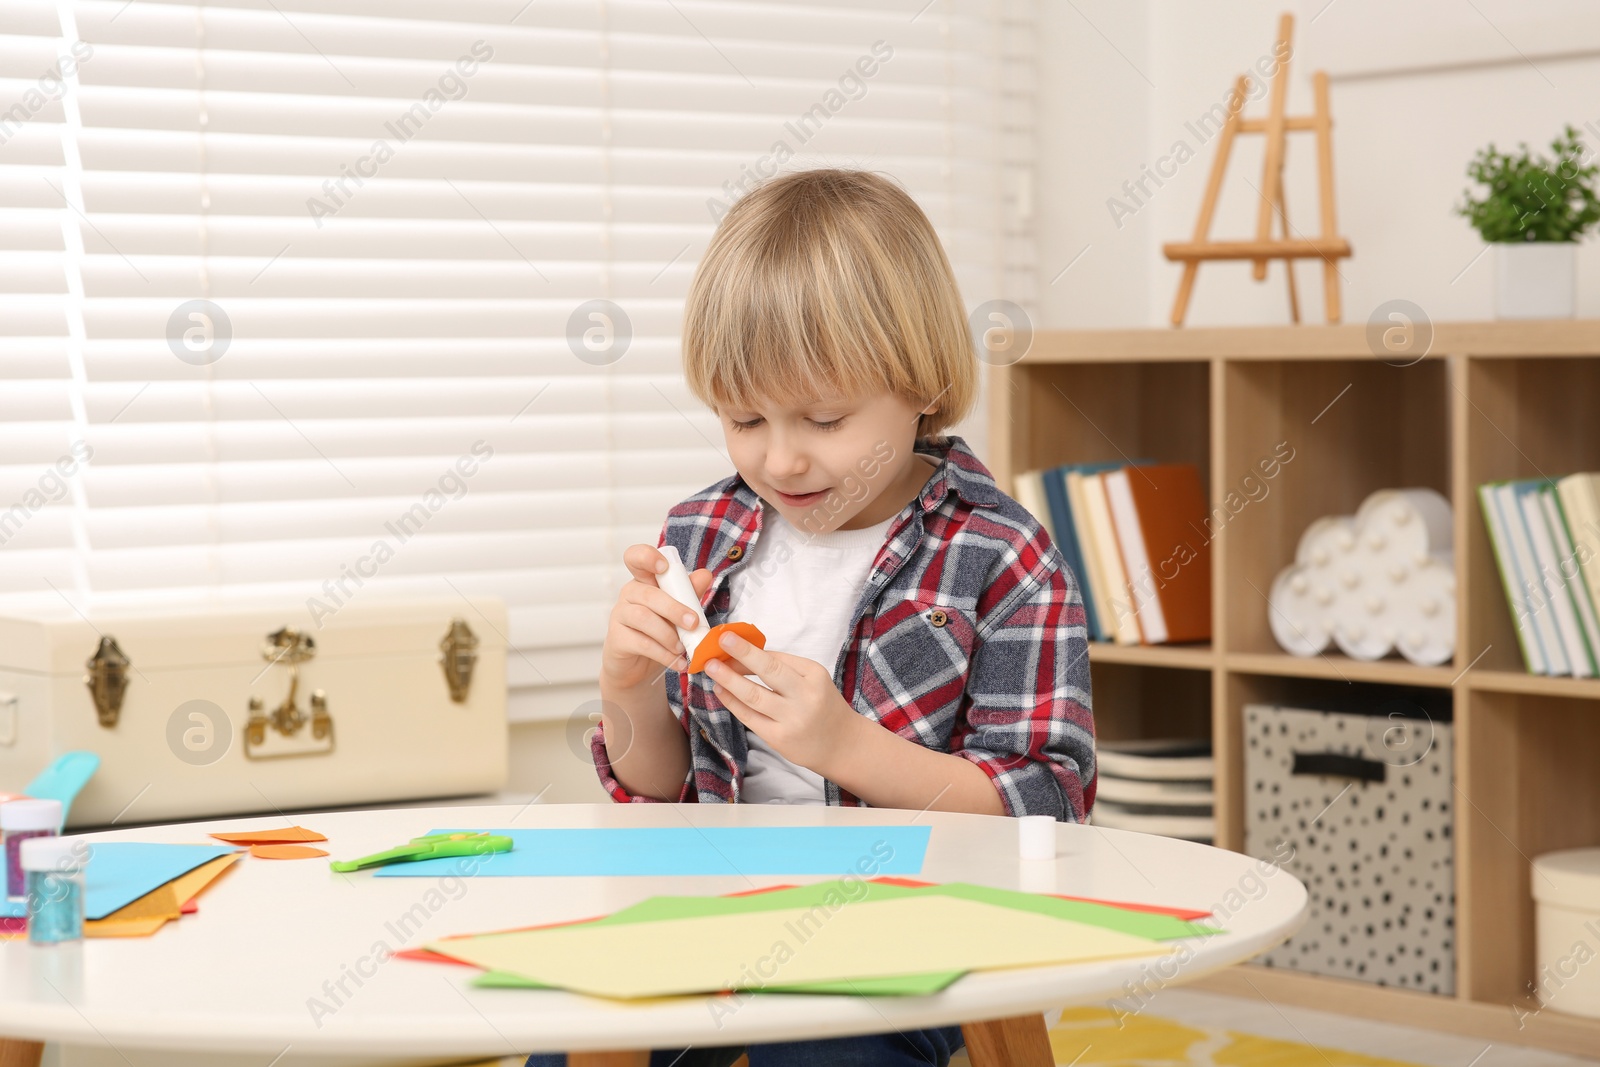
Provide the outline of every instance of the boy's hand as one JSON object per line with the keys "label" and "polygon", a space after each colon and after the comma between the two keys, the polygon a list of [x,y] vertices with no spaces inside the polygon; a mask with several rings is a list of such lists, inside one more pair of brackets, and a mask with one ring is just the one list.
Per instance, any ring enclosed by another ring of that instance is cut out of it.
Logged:
{"label": "boy's hand", "polygon": [[[639,544],[628,547],[622,557],[633,578],[625,584],[611,613],[602,650],[601,681],[621,690],[659,682],[665,668],[684,669],[688,664],[675,626],[690,627],[690,606],[679,603],[658,586],[657,579],[666,566],[665,558],[655,546]],[[712,571],[702,568],[688,574],[696,594],[703,596],[713,580]]]}
{"label": "boy's hand", "polygon": [[718,696],[737,718],[787,760],[826,776],[825,769],[850,742],[853,730],[864,720],[844,699],[827,668],[814,661],[798,656],[762,649],[730,632],[721,636],[721,648],[734,655],[770,688],[765,688],[737,673],[738,667],[714,660],[706,667]]}

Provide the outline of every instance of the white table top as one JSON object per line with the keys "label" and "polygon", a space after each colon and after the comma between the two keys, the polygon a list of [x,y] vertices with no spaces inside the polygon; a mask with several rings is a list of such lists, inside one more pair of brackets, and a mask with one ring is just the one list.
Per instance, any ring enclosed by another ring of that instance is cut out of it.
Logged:
{"label": "white table top", "polygon": [[[968,974],[939,994],[919,998],[764,994],[748,997],[733,1013],[709,1011],[714,998],[684,997],[629,1004],[561,992],[471,988],[469,967],[399,959],[374,964],[376,951],[415,947],[438,937],[596,916],[658,894],[719,894],[769,885],[826,880],[820,876],[374,878],[370,871],[336,876],[324,860],[269,861],[246,856],[199,898],[199,910],[148,938],[97,939],[56,947],[0,942],[0,1035],[86,1046],[250,1053],[284,1066],[295,1063],[417,1063],[538,1051],[735,1044],[949,1025],[1125,996],[1125,982],[1153,991],[1250,958],[1290,937],[1306,919],[1306,888],[1290,874],[1243,855],[1189,842],[1088,826],[1058,824],[1056,861],[1020,861],[1014,819],[878,808],[746,805],[540,805],[461,806],[295,815],[293,821],[327,835],[333,859],[373,853],[438,827],[485,828],[926,824],[933,827],[921,878],[1217,911],[1225,936],[1179,940],[1164,956]],[[205,831],[278,828],[288,824],[276,817],[219,820],[95,833],[90,839],[206,843]],[[326,985],[360,969],[372,975],[346,984],[332,1015],[315,1012],[313,998],[335,1006]],[[393,930],[406,914],[425,920],[402,945]]]}

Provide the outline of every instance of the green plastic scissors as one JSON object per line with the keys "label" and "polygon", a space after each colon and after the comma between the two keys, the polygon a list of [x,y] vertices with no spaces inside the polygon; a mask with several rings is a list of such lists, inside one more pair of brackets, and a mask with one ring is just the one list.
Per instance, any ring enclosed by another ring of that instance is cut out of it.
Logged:
{"label": "green plastic scissors", "polygon": [[468,832],[464,831],[426,835],[411,839],[409,844],[350,861],[331,861],[330,866],[334,872],[346,873],[374,866],[446,857],[476,856],[491,853],[512,851],[513,838],[481,832]]}

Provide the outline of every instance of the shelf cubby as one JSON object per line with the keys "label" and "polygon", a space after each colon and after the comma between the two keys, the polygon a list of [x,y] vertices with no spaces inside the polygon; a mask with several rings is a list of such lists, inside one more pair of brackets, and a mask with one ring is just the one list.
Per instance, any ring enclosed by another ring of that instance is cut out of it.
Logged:
{"label": "shelf cubby", "polygon": [[[1596,410],[1596,398],[1600,398],[1600,358],[1549,357],[1468,360],[1463,401],[1465,490],[1472,495],[1458,524],[1470,592],[1464,650],[1469,659],[1481,655],[1478,668],[1521,673],[1524,667],[1512,616],[1476,493],[1479,484],[1509,479],[1560,478],[1575,472],[1600,470],[1600,415]],[[1600,552],[1600,538],[1591,538],[1590,549]]]}
{"label": "shelf cubby", "polygon": [[[1218,845],[1242,850],[1244,833],[1243,706],[1254,701],[1373,712],[1402,699],[1453,725],[1458,979],[1453,997],[1244,965],[1201,981],[1205,986],[1252,996],[1267,982],[1284,1001],[1580,1054],[1600,1048],[1600,1021],[1546,1010],[1523,1016],[1511,1010],[1535,980],[1530,860],[1541,851],[1600,844],[1600,681],[1526,674],[1475,494],[1480,482],[1600,470],[1600,319],[1569,322],[1435,323],[1429,353],[1410,366],[1390,366],[1374,356],[1365,325],[1039,332],[1020,363],[990,367],[990,468],[1007,490],[1014,472],[1064,463],[1139,458],[1197,463],[1212,508],[1223,503],[1282,441],[1295,450],[1260,494],[1207,532],[1212,537],[1213,637],[1195,646],[1090,645],[1097,731],[1104,738],[1210,735],[1216,757]],[[1454,507],[1459,640],[1451,663],[1420,667],[1395,656],[1369,663],[1329,652],[1305,659],[1282,652],[1271,637],[1265,597],[1310,521],[1350,513],[1375,489],[1426,486],[1445,494]]]}
{"label": "shelf cubby", "polygon": [[1115,741],[1159,737],[1209,739],[1212,734],[1211,695],[1211,673],[1204,670],[1097,661],[1091,657],[1091,666],[1097,741]]}
{"label": "shelf cubby", "polygon": [[1238,510],[1223,526],[1224,571],[1230,579],[1220,598],[1230,651],[1269,653],[1280,651],[1269,628],[1267,598],[1277,573],[1292,562],[1302,533],[1318,518],[1353,514],[1369,493],[1382,488],[1430,487],[1450,497],[1447,365],[1437,359],[1397,368],[1368,356],[1363,359],[1311,361],[1229,361],[1225,366],[1220,482],[1232,494]]}
{"label": "shelf cubby", "polygon": [[1534,957],[1534,906],[1530,863],[1534,855],[1560,849],[1600,845],[1600,700],[1477,690],[1466,703],[1464,736],[1468,741],[1458,753],[1458,842],[1460,959],[1458,969],[1464,994],[1475,1000],[1510,1004],[1525,995],[1536,980]]}

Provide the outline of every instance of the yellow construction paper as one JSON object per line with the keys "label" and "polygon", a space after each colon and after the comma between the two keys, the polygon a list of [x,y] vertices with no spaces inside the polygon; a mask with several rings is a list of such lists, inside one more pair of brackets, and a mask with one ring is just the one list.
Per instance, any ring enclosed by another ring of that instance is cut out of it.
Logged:
{"label": "yellow construction paper", "polygon": [[486,969],[505,971],[568,990],[619,998],[678,995],[730,989],[916,974],[945,970],[982,970],[1162,954],[1169,945],[1100,927],[951,896],[929,896],[730,914],[652,922],[609,925],[587,923],[432,942],[426,948]]}

